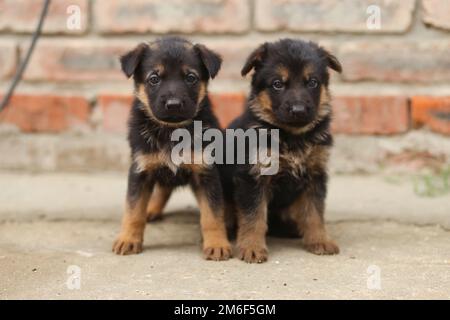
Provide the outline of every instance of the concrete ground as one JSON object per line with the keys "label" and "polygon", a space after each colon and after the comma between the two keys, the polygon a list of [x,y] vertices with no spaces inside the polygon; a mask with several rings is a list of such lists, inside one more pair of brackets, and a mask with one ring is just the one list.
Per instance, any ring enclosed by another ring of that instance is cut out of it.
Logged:
{"label": "concrete ground", "polygon": [[[260,265],[249,265],[235,259],[225,262],[204,261],[201,257],[198,217],[192,197],[188,191],[176,193],[171,200],[165,220],[147,226],[144,253],[134,256],[116,256],[111,253],[112,242],[118,230],[125,189],[125,176],[121,174],[49,174],[39,175],[0,173],[0,299],[109,299],[113,298],[156,299],[356,299],[450,299],[450,198],[448,194],[432,198],[424,198],[415,194],[411,178],[390,179],[376,176],[333,176],[331,179],[327,213],[329,234],[340,244],[341,252],[338,256],[315,256],[304,251],[299,240],[269,239],[270,261]],[[72,273],[80,271],[80,283]]]}

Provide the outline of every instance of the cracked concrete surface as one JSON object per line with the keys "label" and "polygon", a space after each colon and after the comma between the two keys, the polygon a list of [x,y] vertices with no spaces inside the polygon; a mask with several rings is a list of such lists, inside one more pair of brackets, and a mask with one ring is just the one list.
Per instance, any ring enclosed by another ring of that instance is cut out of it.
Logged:
{"label": "cracked concrete surface", "polygon": [[[315,256],[302,250],[300,240],[269,239],[270,261],[261,265],[248,265],[235,259],[225,262],[204,261],[201,257],[198,215],[191,193],[184,191],[174,194],[164,220],[147,226],[144,251],[141,255],[121,257],[113,255],[110,251],[113,240],[118,230],[126,182],[123,174],[84,175],[80,174],[51,174],[39,175],[0,173],[0,295],[0,299],[108,299],[112,298],[161,299],[359,299],[450,299],[450,197],[422,198],[414,193],[411,178],[405,177],[393,183],[382,177],[372,176],[335,176],[331,178],[327,212],[328,228],[331,235],[340,245],[341,255],[327,257]],[[81,271],[81,288],[69,290],[66,283],[71,276],[67,272],[69,266],[78,266]]]}

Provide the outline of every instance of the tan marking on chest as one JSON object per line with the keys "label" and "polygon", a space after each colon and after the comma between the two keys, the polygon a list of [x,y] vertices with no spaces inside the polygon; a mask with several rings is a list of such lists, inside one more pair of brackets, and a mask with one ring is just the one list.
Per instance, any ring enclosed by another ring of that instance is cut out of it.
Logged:
{"label": "tan marking on chest", "polygon": [[329,156],[329,152],[328,148],[320,146],[311,146],[313,147],[308,147],[301,151],[291,152],[283,152],[280,156],[280,170],[288,172],[295,176],[298,176],[305,173],[311,173],[326,169],[327,164]]}
{"label": "tan marking on chest", "polygon": [[304,173],[306,169],[306,164],[308,156],[310,152],[310,148],[306,148],[303,152],[298,151],[296,152],[282,152],[280,155],[280,171],[285,171],[295,176],[298,176]]}
{"label": "tan marking on chest", "polygon": [[168,167],[172,172],[176,173],[178,167],[171,161],[170,154],[163,152],[149,154],[145,154],[138,152],[133,159],[137,166],[137,172],[141,172],[154,170],[163,167]]}
{"label": "tan marking on chest", "polygon": [[[193,163],[193,159],[184,158],[184,162],[179,165],[172,162],[170,152],[162,152],[151,154],[143,154],[139,152],[134,156],[134,162],[136,163],[138,172],[150,171],[155,170],[159,168],[166,167],[170,169],[175,175],[179,168],[185,168],[197,173],[207,170],[211,166],[204,162],[200,163]],[[201,157],[201,155],[196,155],[197,157]]]}
{"label": "tan marking on chest", "polygon": [[319,146],[315,146],[317,147],[313,147],[309,155],[307,162],[307,166],[309,171],[312,172],[318,172],[326,170],[326,169],[328,165],[328,161],[330,154],[330,149],[329,147]]}

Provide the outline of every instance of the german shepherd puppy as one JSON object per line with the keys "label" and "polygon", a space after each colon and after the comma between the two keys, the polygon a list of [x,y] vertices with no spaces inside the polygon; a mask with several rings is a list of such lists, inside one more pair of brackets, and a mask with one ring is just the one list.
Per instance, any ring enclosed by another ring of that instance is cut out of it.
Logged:
{"label": "german shepherd puppy", "polygon": [[[324,214],[327,185],[327,162],[332,141],[330,130],[331,114],[328,67],[340,73],[343,69],[336,57],[314,43],[288,39],[284,39],[273,43],[265,43],[256,49],[249,57],[242,70],[243,77],[254,69],[246,111],[229,126],[230,129],[279,129],[279,171],[273,175],[261,175],[257,165],[227,165],[222,168],[222,179],[227,199],[227,220],[231,217],[229,224],[233,225],[232,217],[237,223],[237,245],[240,259],[250,263],[267,261],[268,255],[265,237],[267,232],[274,235],[292,237],[302,237],[306,250],[316,254],[337,254],[339,250],[338,246],[328,238],[324,225]],[[243,150],[236,150],[235,155]],[[249,155],[246,147],[247,159]]]}
{"label": "german shepherd puppy", "polygon": [[122,255],[138,253],[142,251],[144,231],[147,221],[159,217],[174,188],[184,185],[191,185],[200,207],[200,220],[203,238],[203,249],[206,260],[228,260],[231,256],[231,247],[227,238],[224,220],[224,204],[219,172],[215,165],[199,164],[174,164],[171,158],[171,151],[175,144],[171,138],[173,131],[180,128],[188,129],[193,140],[193,121],[202,121],[202,127],[219,128],[218,122],[212,112],[207,92],[208,81],[216,76],[221,66],[221,57],[201,44],[194,45],[184,39],[169,37],[148,44],[144,42],[120,58],[123,71],[128,78],[133,76],[135,87],[135,97],[130,115],[128,139],[131,149],[132,162],[129,170],[126,208],[123,218],[121,231],[113,246],[113,252]]}

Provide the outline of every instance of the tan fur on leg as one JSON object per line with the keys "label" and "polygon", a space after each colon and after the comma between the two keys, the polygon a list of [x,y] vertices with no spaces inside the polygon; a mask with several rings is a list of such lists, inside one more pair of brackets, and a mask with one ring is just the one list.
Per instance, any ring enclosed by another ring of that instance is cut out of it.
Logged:
{"label": "tan fur on leg", "polygon": [[164,187],[158,184],[156,184],[151,195],[150,200],[147,207],[147,221],[153,221],[158,219],[162,217],[162,212],[168,201],[172,192],[172,188],[168,187]]}
{"label": "tan fur on leg", "polygon": [[266,201],[262,201],[256,210],[252,213],[245,212],[247,213],[238,212],[238,231],[237,244],[239,252],[239,258],[249,263],[261,263],[267,261],[268,257],[268,252],[266,243],[267,221],[267,206]]}
{"label": "tan fur on leg", "polygon": [[328,238],[323,219],[323,214],[318,210],[317,206],[313,201],[311,196],[306,192],[299,197],[290,207],[288,210],[291,217],[297,222],[299,230],[303,235],[303,242],[306,250],[315,254],[321,255],[334,254],[339,254],[339,248],[334,241]]}
{"label": "tan fur on leg", "polygon": [[224,216],[223,208],[220,209],[220,212],[213,212],[213,211],[206,196],[202,190],[198,190],[195,194],[200,208],[200,221],[203,238],[203,250],[205,259],[218,261],[221,260],[228,260],[232,255],[231,245],[230,244],[227,237]]}
{"label": "tan fur on leg", "polygon": [[142,250],[143,237],[146,223],[146,208],[150,194],[149,190],[142,190],[139,198],[131,203],[128,198],[126,205],[126,209],[123,217],[121,231],[113,246],[113,252],[120,255],[135,254],[140,253]]}

